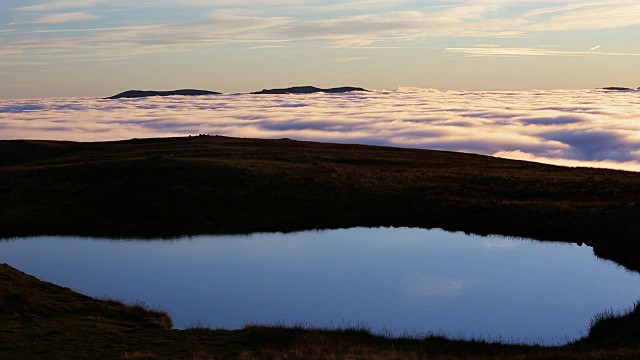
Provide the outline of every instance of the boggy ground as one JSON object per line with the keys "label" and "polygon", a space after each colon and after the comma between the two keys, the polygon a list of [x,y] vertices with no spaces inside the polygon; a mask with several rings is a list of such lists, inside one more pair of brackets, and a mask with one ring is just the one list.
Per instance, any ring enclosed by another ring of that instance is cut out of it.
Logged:
{"label": "boggy ground", "polygon": [[[55,234],[122,237],[166,237],[212,233],[245,233],[257,231],[286,231],[361,226],[406,226],[464,231],[480,234],[500,234],[547,240],[577,242],[593,246],[597,255],[613,260],[633,270],[640,271],[640,173],[584,168],[577,169],[450,152],[276,140],[241,139],[212,136],[138,140],[91,143],[44,141],[0,141],[0,237]],[[0,354],[17,357],[32,347],[12,348],[13,339],[37,340],[58,357],[201,358],[247,357],[274,358],[518,358],[640,358],[640,307],[624,318],[600,321],[585,340],[557,349],[454,341],[437,338],[425,340],[393,340],[376,337],[356,328],[346,331],[306,331],[299,328],[251,327],[238,331],[214,331],[203,329],[180,331],[144,326],[145,320],[107,321],[110,317],[87,315],[86,306],[50,317],[44,314],[57,314],[54,304],[39,312],[18,306],[33,296],[43,296],[45,304],[49,284],[30,285],[16,291],[0,288],[1,339]],[[21,273],[4,266],[0,272],[13,285],[20,287]],[[86,341],[72,315],[79,313],[84,325],[93,329],[93,341]],[[79,347],[60,348],[67,341],[75,342]]]}

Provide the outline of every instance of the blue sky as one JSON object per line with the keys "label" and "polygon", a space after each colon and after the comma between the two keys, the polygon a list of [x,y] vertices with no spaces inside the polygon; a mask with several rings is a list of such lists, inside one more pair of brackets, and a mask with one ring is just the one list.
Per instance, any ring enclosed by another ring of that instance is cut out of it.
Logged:
{"label": "blue sky", "polygon": [[3,0],[0,4],[0,98],[72,96],[105,96],[130,88],[147,89],[201,88],[224,92],[245,92],[263,88],[299,85],[334,86],[351,85],[377,89],[392,89],[402,85],[439,89],[494,90],[593,88],[612,85],[638,87],[640,80],[640,0],[591,0],[508,1],[458,0],[415,1],[407,0],[298,1],[288,0],[189,0],[179,1],[157,0]]}

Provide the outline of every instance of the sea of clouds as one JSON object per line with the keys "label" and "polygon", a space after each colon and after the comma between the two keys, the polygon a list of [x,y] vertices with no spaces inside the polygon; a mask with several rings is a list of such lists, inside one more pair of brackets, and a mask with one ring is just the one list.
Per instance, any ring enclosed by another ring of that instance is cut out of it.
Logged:
{"label": "sea of clouds", "polygon": [[350,143],[458,151],[562,165],[600,167],[640,171],[640,91],[569,90],[499,91],[443,91],[413,88],[400,88],[392,91],[355,92],[339,94],[275,95],[236,94],[196,97],[159,97],[111,100],[91,98],[64,98],[0,100],[0,139],[42,139],[84,141],[120,140],[134,138],[182,136],[203,134],[263,138],[286,138],[327,142]]}

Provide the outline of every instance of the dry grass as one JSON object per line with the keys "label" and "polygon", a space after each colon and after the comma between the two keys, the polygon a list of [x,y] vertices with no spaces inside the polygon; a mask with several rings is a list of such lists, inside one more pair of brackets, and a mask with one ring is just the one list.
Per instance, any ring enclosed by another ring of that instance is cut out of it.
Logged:
{"label": "dry grass", "polygon": [[44,141],[0,141],[0,237],[51,234],[124,237],[160,237],[220,233],[245,233],[259,231],[286,231],[363,226],[405,226],[464,231],[479,234],[498,234],[547,240],[584,242],[594,247],[598,255],[614,260],[630,268],[640,268],[640,221],[640,173],[585,168],[577,169],[450,152],[276,140],[238,139],[212,136],[186,138],[146,139],[104,143],[83,143]]}
{"label": "dry grass", "polygon": [[[614,260],[632,270],[640,271],[640,173],[595,169],[573,169],[476,155],[409,149],[202,136],[193,138],[143,139],[105,143],[82,143],[47,141],[0,141],[0,238],[24,235],[62,234],[149,237],[165,237],[211,233],[244,233],[256,231],[285,231],[360,226],[410,226],[583,243],[593,246],[597,255]],[[315,329],[253,326],[237,331],[213,330],[199,323],[184,331],[168,330],[172,320],[160,309],[150,309],[144,304],[122,304],[116,301],[93,299],[41,281],[0,265],[0,359],[44,358],[153,359],[636,359],[640,358],[640,305],[627,315],[605,314],[595,321],[588,338],[563,347],[551,348],[453,340],[436,337],[424,339],[391,339],[375,336],[362,329]]]}

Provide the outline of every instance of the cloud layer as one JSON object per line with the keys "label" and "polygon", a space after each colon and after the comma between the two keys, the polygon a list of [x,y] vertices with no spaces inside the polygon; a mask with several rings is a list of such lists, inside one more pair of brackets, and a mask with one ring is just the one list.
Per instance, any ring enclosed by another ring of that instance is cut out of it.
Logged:
{"label": "cloud layer", "polygon": [[415,88],[400,88],[396,90],[364,93],[295,95],[224,95],[204,97],[175,97],[111,100],[81,98],[18,100],[0,100],[0,139],[49,139],[83,141],[119,140],[131,138],[197,135],[201,133],[240,137],[283,138],[329,142],[351,143],[459,151],[564,165],[602,167],[640,171],[640,91],[610,92],[599,90],[573,90],[498,92],[441,91]]}

